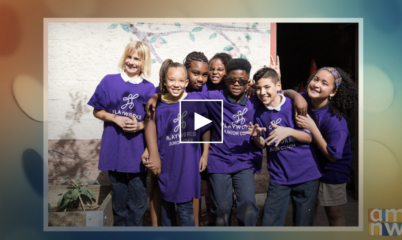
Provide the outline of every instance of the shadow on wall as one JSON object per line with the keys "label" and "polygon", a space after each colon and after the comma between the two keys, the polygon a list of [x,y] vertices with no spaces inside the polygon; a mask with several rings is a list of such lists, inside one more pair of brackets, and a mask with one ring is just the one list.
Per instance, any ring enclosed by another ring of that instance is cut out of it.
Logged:
{"label": "shadow on wall", "polygon": [[84,114],[91,112],[91,110],[85,107],[89,97],[82,96],[78,91],[75,94],[71,93],[69,95],[71,99],[71,110],[66,112],[65,117],[66,120],[74,120],[60,135],[60,139],[48,140],[48,185],[61,185],[65,175],[67,175],[73,178],[77,175],[81,175],[85,172],[91,173],[90,179],[97,179],[101,185],[109,185],[109,180],[106,172],[100,172],[97,167],[99,158],[101,139],[85,140],[81,140],[75,139],[76,135],[74,131],[74,126],[81,124],[81,120]]}

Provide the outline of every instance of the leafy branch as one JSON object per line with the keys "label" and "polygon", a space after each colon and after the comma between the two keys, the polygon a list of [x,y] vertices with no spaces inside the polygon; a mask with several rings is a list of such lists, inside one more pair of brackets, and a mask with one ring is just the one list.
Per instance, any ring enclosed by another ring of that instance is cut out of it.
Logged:
{"label": "leafy branch", "polygon": [[[189,33],[189,37],[191,41],[195,42],[195,37],[193,32],[200,32],[205,28],[214,31],[214,33],[208,39],[216,38],[218,33],[225,39],[240,53],[238,46],[226,35],[225,31],[240,32],[244,33],[246,39],[251,40],[249,33],[254,33],[269,34],[269,30],[264,32],[256,28],[258,24],[256,21],[251,27],[242,27],[242,28],[234,26],[235,23],[232,23],[232,25],[219,23],[193,23],[200,27],[196,27],[190,31],[181,29],[181,23],[174,23],[174,26],[178,27],[180,30],[164,32],[161,33],[147,32],[140,30],[137,26],[141,26],[145,23],[138,23],[135,25],[131,23],[120,23],[121,26],[125,31],[130,32],[136,36],[139,40],[144,42],[148,44],[152,53],[155,57],[158,62],[162,64],[162,60],[157,53],[154,47],[151,43],[155,42],[156,40],[160,38],[164,44],[167,41],[161,37],[167,36],[173,34],[185,32]],[[115,23],[108,28],[111,29],[115,28],[119,25]],[[244,59],[245,55],[241,54]],[[147,39],[150,38],[150,40]]]}

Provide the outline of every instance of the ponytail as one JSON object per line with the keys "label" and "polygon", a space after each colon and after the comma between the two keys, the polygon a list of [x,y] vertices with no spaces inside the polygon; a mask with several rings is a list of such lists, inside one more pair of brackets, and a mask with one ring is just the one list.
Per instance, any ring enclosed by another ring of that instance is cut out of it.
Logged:
{"label": "ponytail", "polygon": [[187,71],[183,64],[177,62],[173,62],[173,60],[171,59],[166,59],[162,64],[159,73],[159,91],[162,95],[163,94],[167,93],[167,90],[165,85],[164,85],[166,78],[167,73],[169,69],[169,68],[173,67],[175,68],[182,67],[187,77]]}

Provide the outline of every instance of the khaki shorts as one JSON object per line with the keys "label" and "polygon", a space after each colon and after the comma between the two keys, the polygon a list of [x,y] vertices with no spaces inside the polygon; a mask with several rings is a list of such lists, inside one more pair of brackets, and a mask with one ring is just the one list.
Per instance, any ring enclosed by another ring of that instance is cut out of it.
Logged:
{"label": "khaki shorts", "polygon": [[336,206],[343,205],[347,202],[346,191],[346,181],[345,183],[337,184],[331,184],[323,183],[319,181],[318,190],[316,199],[316,203],[317,203],[322,206]]}

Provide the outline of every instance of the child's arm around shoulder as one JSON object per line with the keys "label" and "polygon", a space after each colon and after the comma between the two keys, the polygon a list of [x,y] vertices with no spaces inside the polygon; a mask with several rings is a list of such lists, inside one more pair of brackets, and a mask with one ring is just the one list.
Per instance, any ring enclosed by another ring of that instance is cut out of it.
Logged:
{"label": "child's arm around shoulder", "polygon": [[156,108],[157,103],[161,101],[162,94],[160,93],[156,93],[152,95],[146,104],[145,109],[145,111],[148,117],[150,117],[153,111],[154,113]]}
{"label": "child's arm around shoulder", "polygon": [[283,90],[283,92],[284,96],[289,98],[293,100],[294,102],[295,115],[297,116],[298,115],[306,116],[307,112],[308,105],[306,101],[302,95],[295,91],[291,89],[286,89],[288,90]]}

